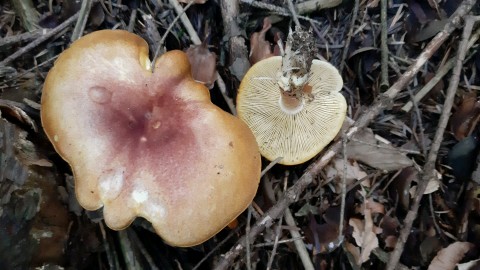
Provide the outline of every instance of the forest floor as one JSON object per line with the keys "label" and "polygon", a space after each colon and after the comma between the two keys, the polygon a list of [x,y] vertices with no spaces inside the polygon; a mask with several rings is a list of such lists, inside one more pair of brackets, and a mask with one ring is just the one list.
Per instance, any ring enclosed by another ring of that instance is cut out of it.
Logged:
{"label": "forest floor", "polygon": [[[480,36],[479,7],[474,0],[263,0],[210,0],[191,4],[179,3],[175,0],[61,0],[57,1],[11,0],[0,3],[0,196],[0,269],[150,269],[456,269],[480,269],[480,130],[480,103],[477,96],[480,89],[478,42]],[[249,65],[276,54],[295,25],[310,31],[315,41],[315,58],[328,61],[339,70],[344,82],[342,93],[348,104],[347,119],[337,138],[316,157],[300,165],[284,166],[262,159],[264,171],[256,197],[250,207],[237,218],[238,224],[234,229],[226,228],[202,244],[188,248],[178,248],[167,245],[153,231],[148,221],[138,218],[126,230],[114,231],[105,225],[101,211],[84,211],[76,201],[72,171],[56,152],[43,131],[40,119],[42,89],[46,76],[60,54],[75,40],[94,31],[105,29],[122,29],[136,34],[148,41],[151,60],[158,48],[186,50],[202,65],[191,60],[193,74],[212,69],[201,78],[210,88],[212,102],[227,112],[235,114],[237,89]]]}

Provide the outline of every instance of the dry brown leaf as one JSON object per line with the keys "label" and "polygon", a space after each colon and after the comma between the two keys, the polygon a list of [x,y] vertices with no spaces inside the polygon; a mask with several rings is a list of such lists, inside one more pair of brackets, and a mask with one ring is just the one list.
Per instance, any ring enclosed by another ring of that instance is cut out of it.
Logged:
{"label": "dry brown leaf", "polygon": [[444,248],[439,251],[430,264],[428,268],[430,270],[451,270],[455,269],[457,263],[461,261],[466,253],[475,246],[471,243],[467,242],[455,242]]}
{"label": "dry brown leaf", "polygon": [[371,213],[376,213],[385,214],[385,209],[384,205],[378,202],[372,201],[374,200],[370,198],[366,200],[365,207],[371,210]]}
{"label": "dry brown leaf", "polygon": [[399,237],[392,235],[390,235],[386,237],[384,241],[385,241],[385,247],[388,248],[395,248],[398,238]]}
{"label": "dry brown leaf", "polygon": [[[327,165],[326,170],[326,174],[328,179],[334,178],[341,179],[345,176],[346,181],[347,185],[349,185],[356,181],[361,180],[368,175],[361,169],[356,161],[347,161],[346,168],[345,172],[344,159],[342,158],[337,158]],[[369,186],[369,180],[361,182],[365,186]],[[337,188],[337,192],[341,189]]]}
{"label": "dry brown leaf", "polygon": [[346,249],[348,250],[355,260],[355,262],[358,262],[360,259],[360,248],[356,246],[349,242],[346,242]]}
{"label": "dry brown leaf", "polygon": [[213,87],[214,83],[217,78],[216,76],[217,72],[216,65],[216,53],[210,52],[205,43],[200,45],[193,45],[189,47],[186,51],[189,61],[191,65],[193,79],[202,83],[206,86],[211,89]]}
{"label": "dry brown leaf", "polygon": [[279,55],[279,52],[276,46],[274,51],[272,51],[272,44],[265,39],[266,32],[272,27],[269,17],[265,17],[263,23],[262,30],[259,32],[254,32],[250,37],[250,49],[249,60],[251,65],[252,65],[262,60],[272,56]]}
{"label": "dry brown leaf", "polygon": [[456,139],[460,141],[471,134],[476,125],[479,120],[480,116],[480,101],[478,101],[475,93],[472,93],[465,96],[456,110],[451,116],[450,123],[451,129]]}
{"label": "dry brown leaf", "polygon": [[352,139],[347,145],[347,154],[348,158],[360,161],[373,167],[381,170],[390,171],[398,170],[413,165],[412,160],[392,146],[380,141],[376,140],[373,131],[368,128],[361,130],[354,135]]}
{"label": "dry brown leaf", "polygon": [[371,215],[371,210],[365,209],[364,213],[365,215],[365,222],[355,218],[351,218],[349,221],[349,225],[351,225],[354,230],[352,234],[357,244],[357,245],[361,247],[360,259],[356,262],[360,265],[365,262],[368,261],[372,250],[378,247],[378,239],[374,231],[379,231],[375,229]]}
{"label": "dry brown leaf", "polygon": [[[435,169],[435,173],[436,177],[430,179],[425,190],[424,195],[426,194],[430,194],[438,190],[440,186],[441,177],[442,177],[440,173],[436,170]],[[410,194],[412,198],[415,196],[416,192],[416,186],[414,186],[410,188]],[[417,182],[417,178],[412,179]]]}

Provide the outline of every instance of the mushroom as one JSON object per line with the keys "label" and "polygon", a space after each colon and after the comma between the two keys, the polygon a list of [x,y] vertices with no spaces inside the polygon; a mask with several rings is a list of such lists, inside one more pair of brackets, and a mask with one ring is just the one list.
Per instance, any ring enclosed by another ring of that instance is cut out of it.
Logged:
{"label": "mushroom", "polygon": [[237,98],[237,107],[238,115],[250,128],[255,136],[262,155],[270,161],[282,157],[280,164],[289,165],[295,165],[305,162],[315,156],[337,135],[345,118],[347,105],[344,96],[339,92],[342,88],[343,81],[337,69],[327,62],[313,59],[307,81],[301,89],[301,93],[285,92],[281,86],[285,83],[282,79],[282,57],[276,56],[262,60],[250,68],[241,82]]}
{"label": "mushroom", "polygon": [[167,52],[156,61],[153,73],[149,70],[148,47],[145,41],[136,35],[120,30],[104,30],[91,33],[74,42],[71,47],[62,53],[48,74],[43,89],[41,113],[42,124],[46,133],[56,150],[70,165],[74,175],[77,200],[85,209],[94,210],[102,207],[106,224],[114,230],[124,229],[138,216],[143,217],[152,223],[154,230],[169,244],[175,246],[192,246],[206,241],[236,218],[251,202],[257,190],[261,167],[261,161],[255,139],[248,127],[239,119],[223,111],[211,103],[208,88],[192,79],[189,63],[185,53],[178,51]]}

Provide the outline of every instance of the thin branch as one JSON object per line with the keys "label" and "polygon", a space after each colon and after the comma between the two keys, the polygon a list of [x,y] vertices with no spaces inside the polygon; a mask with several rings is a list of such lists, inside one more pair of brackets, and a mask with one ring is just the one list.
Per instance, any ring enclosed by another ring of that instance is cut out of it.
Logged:
{"label": "thin branch", "polygon": [[292,0],[287,0],[289,9],[290,12],[293,20],[296,26],[301,27],[301,25],[298,18],[297,12],[293,3]]}
{"label": "thin branch", "polygon": [[[447,125],[450,116],[450,112],[453,105],[456,90],[458,86],[460,74],[463,66],[463,62],[467,49],[468,40],[471,34],[475,20],[471,17],[467,17],[463,32],[462,40],[458,49],[456,62],[447,92],[445,101],[434,138],[423,172],[422,179],[418,184],[414,202],[405,219],[404,224],[393,252],[391,253],[389,261],[386,267],[387,270],[395,270],[398,264],[413,223],[417,215],[421,199],[430,180],[435,177],[435,165],[439,148],[443,139],[443,135]],[[460,8],[465,7],[465,13],[467,13],[476,1],[474,0],[465,0]]]}
{"label": "thin branch", "polygon": [[[188,34],[193,44],[198,45],[203,44],[188,18],[184,13],[182,15],[182,8],[180,4],[179,4],[177,0],[169,0],[169,2],[174,8],[177,14],[181,14],[180,19]],[[222,78],[218,72],[216,72],[216,82],[218,87],[232,114],[236,116],[236,110],[232,99],[228,95],[225,84]]]}
{"label": "thin branch", "polygon": [[[456,58],[457,57],[452,57],[442,66],[436,71],[435,75],[427,84],[423,86],[421,90],[417,92],[413,99],[405,104],[401,109],[406,112],[409,112],[412,108],[414,102],[419,103],[423,97],[427,95],[440,80],[453,68]],[[480,37],[480,28],[478,28],[472,36],[468,44],[467,49],[470,50],[472,46],[476,44]]]}
{"label": "thin branch", "polygon": [[189,7],[194,4],[194,0],[191,0],[177,15],[174,20],[170,23],[169,27],[167,28],[158,45],[151,63],[151,68],[150,68],[152,73],[154,72],[154,68],[157,57],[158,57],[162,47],[168,35],[171,31],[177,22],[184,14]]}
{"label": "thin branch", "polygon": [[[253,7],[267,10],[275,13],[281,16],[289,17],[292,16],[292,15],[288,9],[271,4],[260,1],[250,0],[240,0],[241,3],[247,4]],[[308,17],[298,15],[297,18],[303,20],[319,25],[320,23],[317,21]]]}
{"label": "thin branch", "polygon": [[352,17],[350,26],[349,31],[346,38],[345,45],[343,49],[342,57],[339,70],[341,74],[345,65],[347,57],[348,57],[348,53],[350,45],[351,39],[353,35],[355,24],[357,17],[359,9],[359,1],[361,0],[355,0],[355,3],[354,8],[352,12]]}
{"label": "thin branch", "polygon": [[90,12],[92,6],[93,0],[84,0],[81,5],[80,11],[79,12],[79,16],[77,20],[76,24],[71,36],[71,42],[73,42],[81,37],[85,28]]}
{"label": "thin branch", "polygon": [[[294,244],[298,254],[302,262],[303,266],[305,270],[311,270],[315,269],[312,262],[309,254],[307,250],[304,242],[302,238],[300,233],[296,230],[291,229],[289,232],[294,240]],[[285,211],[284,215],[286,224],[291,227],[295,227],[297,226],[295,222],[294,218],[289,208],[288,207]]]}
{"label": "thin branch", "polygon": [[0,66],[5,66],[11,62],[15,60],[24,54],[33,49],[53,36],[56,35],[72,24],[78,18],[79,14],[80,13],[76,13],[68,19],[44,35],[41,36],[33,41],[27,45],[23,47],[11,55],[0,62]]}
{"label": "thin branch", "polygon": [[[461,18],[469,12],[476,1],[474,0],[467,0],[463,2],[444,27],[444,29],[433,38],[416,60],[400,78],[386,92],[379,96],[370,108],[362,114],[352,127],[346,132],[344,136],[349,139],[359,130],[367,126],[377,115],[391,104],[393,99],[398,95],[400,91],[406,87],[424,64],[437,50],[447,39],[456,28],[460,26]],[[288,206],[296,201],[307,186],[309,186],[313,179],[328,162],[340,151],[342,144],[341,140],[335,142],[326,150],[322,156],[308,167],[303,175],[285,192],[283,197],[278,200],[276,204],[269,209],[256,223],[252,228],[249,234],[242,237],[220,261],[215,269],[226,269],[245,248],[245,242],[247,237],[253,239],[265,229],[271,227],[275,220],[280,217]]]}
{"label": "thin branch", "polygon": [[381,83],[380,85],[382,89],[388,89],[389,85],[388,72],[388,58],[389,52],[387,44],[387,40],[388,38],[387,34],[388,30],[387,23],[387,9],[388,1],[386,0],[381,0]]}

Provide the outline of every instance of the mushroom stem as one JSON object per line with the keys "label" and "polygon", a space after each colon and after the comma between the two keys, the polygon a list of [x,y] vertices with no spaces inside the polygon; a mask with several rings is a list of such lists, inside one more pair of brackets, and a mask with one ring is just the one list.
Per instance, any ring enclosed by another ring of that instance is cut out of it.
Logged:
{"label": "mushroom stem", "polygon": [[304,101],[303,95],[300,90],[300,92],[293,92],[295,93],[285,91],[281,89],[281,93],[279,101],[280,108],[286,113],[289,114],[295,114],[302,110],[303,109]]}

